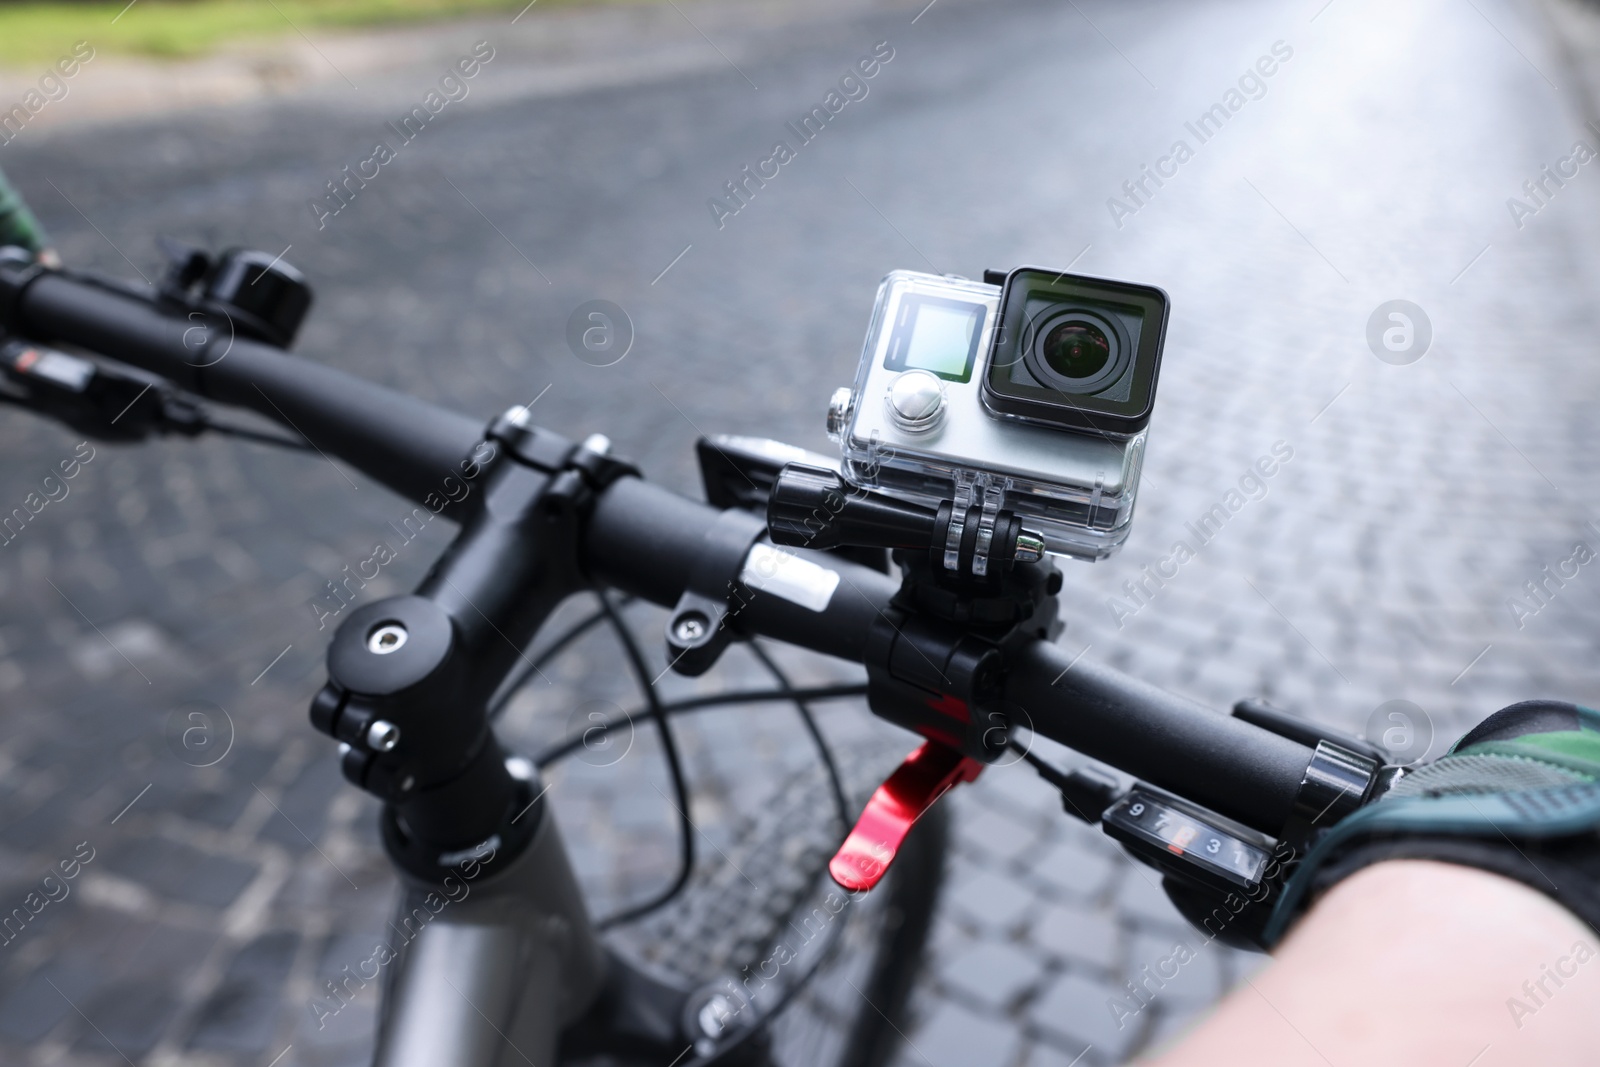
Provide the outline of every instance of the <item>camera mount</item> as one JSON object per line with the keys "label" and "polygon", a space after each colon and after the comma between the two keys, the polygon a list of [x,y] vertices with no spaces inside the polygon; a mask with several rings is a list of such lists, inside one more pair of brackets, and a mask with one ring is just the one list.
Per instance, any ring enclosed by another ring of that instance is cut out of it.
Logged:
{"label": "camera mount", "polygon": [[1059,634],[1055,600],[1063,577],[1046,556],[1044,541],[1011,513],[998,508],[998,494],[986,494],[983,504],[948,500],[935,509],[848,487],[836,470],[790,462],[779,472],[768,499],[767,526],[774,544],[818,549],[889,548],[902,576],[900,589],[869,630],[864,658],[868,674],[867,701],[874,714],[921,735],[926,740],[874,794],[829,869],[847,890],[870,889],[883,876],[917,818],[953,786],[970,781],[1009,749],[1013,722],[1002,697],[1012,651],[1021,643]]}
{"label": "camera mount", "polygon": [[[1054,597],[1062,586],[1062,575],[1044,555],[1042,540],[1022,528],[1020,520],[1003,510],[992,516],[991,565],[980,575],[974,566],[982,509],[973,504],[962,511],[953,501],[932,510],[872,492],[849,489],[835,471],[791,462],[779,472],[768,501],[768,528],[774,544],[830,550],[846,546],[888,548],[902,575],[901,586],[868,635],[868,701],[874,713],[985,764],[997,759],[1010,742],[1010,718],[1000,706],[1007,652],[1018,639],[1053,638],[1059,630]],[[945,544],[954,530],[960,530],[958,570],[947,570]]]}
{"label": "camera mount", "polygon": [[[962,483],[956,499],[931,508],[852,487],[834,470],[791,462],[782,469],[768,499],[768,526],[774,544],[821,549],[849,547],[917,551],[927,554],[928,576],[958,593],[977,599],[992,590],[1015,563],[1035,563],[1045,556],[1045,542],[1040,535],[1023,527],[1021,518],[999,508],[1000,493],[984,492],[979,503],[976,483]],[[959,605],[951,603],[950,612],[960,611]]]}

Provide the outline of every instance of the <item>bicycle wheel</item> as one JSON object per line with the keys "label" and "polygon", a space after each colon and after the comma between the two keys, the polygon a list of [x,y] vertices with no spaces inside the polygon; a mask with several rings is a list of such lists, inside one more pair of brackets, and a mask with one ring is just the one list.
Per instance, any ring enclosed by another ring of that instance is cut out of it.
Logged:
{"label": "bicycle wheel", "polygon": [[[680,1029],[701,1037],[675,1067],[877,1067],[894,1052],[939,896],[949,835],[948,819],[938,806],[918,824],[883,882],[872,892],[851,897],[833,883],[826,865],[848,830],[813,728],[822,729],[850,818],[919,740],[873,717],[857,700],[812,709],[809,723],[778,702],[718,705],[670,718],[691,800],[696,859],[682,891],[665,904],[606,932],[606,943],[626,964],[677,989],[694,989]],[[617,670],[621,615],[609,634],[572,609],[578,623],[552,642],[551,688],[534,688],[508,704],[500,726],[510,744],[540,748],[554,737],[583,739],[545,769],[553,807],[593,915],[623,915],[658,895],[679,864],[680,809],[670,797],[659,730],[642,712],[623,713],[641,679]],[[745,647],[719,661],[714,684],[697,688],[701,697],[720,692],[778,692],[797,671],[813,686],[846,682],[832,665],[802,657],[782,665],[763,649]],[[568,1053],[567,1067],[634,1067],[630,1061]],[[629,619],[640,632],[658,631],[665,619]]]}
{"label": "bicycle wheel", "polygon": [[[918,824],[884,882],[875,891],[852,898],[834,885],[825,868],[841,836],[825,777],[819,770],[797,774],[775,789],[775,801],[737,822],[721,844],[702,860],[684,894],[662,909],[607,936],[612,948],[643,969],[704,991],[691,1001],[706,1036],[682,1063],[776,1067],[881,1067],[894,1052],[937,903],[948,840],[948,819],[938,807]],[[859,805],[882,775],[883,759],[852,758],[841,765],[851,797]],[[567,1067],[596,1067],[602,1060],[564,1060]]]}

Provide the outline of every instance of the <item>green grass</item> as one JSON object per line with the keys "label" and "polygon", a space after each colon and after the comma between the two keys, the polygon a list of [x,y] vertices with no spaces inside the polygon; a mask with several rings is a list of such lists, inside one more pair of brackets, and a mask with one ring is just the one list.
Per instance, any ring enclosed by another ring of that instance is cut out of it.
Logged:
{"label": "green grass", "polygon": [[[519,12],[528,0],[248,0],[139,0],[125,11],[126,2],[96,2],[0,2],[0,63],[10,67],[43,66],[68,53],[73,43],[85,39],[100,53],[116,52],[177,59],[203,54],[226,42],[243,38],[293,35],[296,31],[394,24],[489,12]],[[539,8],[577,0],[539,0]]]}

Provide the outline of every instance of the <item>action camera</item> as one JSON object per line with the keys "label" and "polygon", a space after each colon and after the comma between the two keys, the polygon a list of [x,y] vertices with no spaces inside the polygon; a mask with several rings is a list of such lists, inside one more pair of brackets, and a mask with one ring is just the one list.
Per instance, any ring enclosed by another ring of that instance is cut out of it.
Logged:
{"label": "action camera", "polygon": [[1049,552],[1089,559],[1106,558],[1128,535],[1169,311],[1167,297],[1157,288],[1022,266],[1006,275],[988,274],[985,282],[906,271],[892,272],[881,283],[853,389],[837,391],[829,408],[828,433],[842,445],[842,474],[850,484],[932,507],[952,500],[959,508],[980,505],[990,514],[1006,508],[1041,535]]}

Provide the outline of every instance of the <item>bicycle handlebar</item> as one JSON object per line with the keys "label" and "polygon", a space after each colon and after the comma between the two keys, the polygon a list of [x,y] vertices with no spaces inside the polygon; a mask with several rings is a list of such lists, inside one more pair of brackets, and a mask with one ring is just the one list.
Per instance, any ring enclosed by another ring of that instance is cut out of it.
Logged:
{"label": "bicycle handlebar", "polygon": [[[67,274],[0,260],[0,326],[37,341],[77,346],[166,378],[200,396],[254,410],[297,431],[326,455],[339,458],[417,504],[437,488],[442,472],[453,472],[484,436],[482,423],[393,390],[234,335],[223,324],[197,312],[182,319],[134,295]],[[1073,662],[1055,645],[1037,640],[1012,662],[1004,696],[1034,732],[1253,827],[1276,834],[1289,819],[1314,751],[1309,747],[1092,662]],[[584,531],[581,560],[591,579],[670,608],[682,594],[719,511],[633,477],[621,478],[599,495]],[[898,587],[889,576],[830,555],[792,549],[839,574],[842,581],[823,612],[773,596],[754,597],[740,612],[743,630],[859,663],[868,629]]]}
{"label": "bicycle handlebar", "polygon": [[[1246,824],[1274,833],[1287,822],[1313,752],[1310,748],[1089,660],[1072,661],[1061,647],[1037,640],[1012,665],[1004,696],[1032,731]],[[621,479],[602,496],[592,515],[585,543],[586,561],[594,578],[667,608],[676,603],[717,511],[637,479]],[[824,612],[815,612],[777,597],[753,597],[741,610],[740,623],[752,632],[842,659],[859,662],[869,629],[899,586],[891,577],[832,555],[801,549],[787,549],[839,573],[842,581]]]}
{"label": "bicycle handlebar", "polygon": [[326,454],[340,458],[413,502],[421,503],[482,439],[483,423],[342,371],[288,355],[276,348],[235,335],[230,322],[197,312],[179,318],[132,294],[71,274],[0,263],[0,325],[41,343],[60,343],[81,347],[170,380],[186,390],[224,404],[247,408],[287,426]]}

